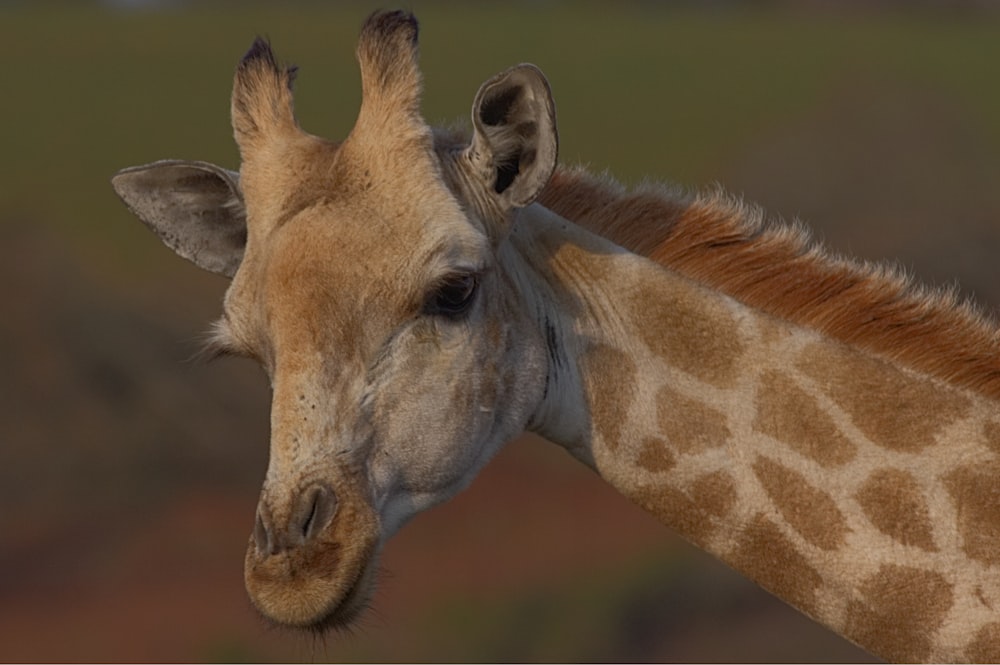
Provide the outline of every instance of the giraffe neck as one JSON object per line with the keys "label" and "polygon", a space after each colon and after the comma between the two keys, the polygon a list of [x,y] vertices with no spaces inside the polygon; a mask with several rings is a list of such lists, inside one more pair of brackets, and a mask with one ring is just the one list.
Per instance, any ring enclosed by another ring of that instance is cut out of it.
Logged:
{"label": "giraffe neck", "polygon": [[638,257],[536,205],[515,225],[510,246],[523,268],[516,271],[533,295],[540,330],[549,343],[550,385],[530,427],[565,448],[623,493],[678,532],[820,622],[885,659],[908,660],[1000,659],[1000,434],[1000,407],[980,394],[956,388],[751,308]]}

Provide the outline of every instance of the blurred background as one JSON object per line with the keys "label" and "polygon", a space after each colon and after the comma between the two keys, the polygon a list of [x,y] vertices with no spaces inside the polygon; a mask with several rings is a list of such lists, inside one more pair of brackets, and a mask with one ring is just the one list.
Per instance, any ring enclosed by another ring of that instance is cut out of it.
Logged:
{"label": "blurred background", "polygon": [[[116,169],[172,156],[238,166],[227,115],[233,66],[257,34],[269,35],[280,57],[300,65],[296,104],[302,126],[314,133],[340,138],[350,129],[360,98],[353,50],[358,27],[374,6],[364,3],[243,3],[119,0],[100,3],[0,2],[0,277],[4,295],[0,334],[0,661],[89,661],[865,661],[869,657],[679,540],[554,446],[530,436],[511,444],[464,495],[414,520],[389,544],[374,608],[351,633],[315,637],[272,630],[254,615],[242,587],[242,560],[268,455],[268,394],[264,376],[248,361],[192,362],[207,323],[217,316],[226,282],[173,256],[117,202],[108,181]],[[1000,12],[993,2],[502,3],[435,4],[407,2],[420,18],[426,118],[435,123],[465,118],[480,82],[512,64],[531,60],[548,74],[557,100],[563,163],[585,163],[633,184],[647,178],[700,187],[717,182],[786,218],[802,217],[836,250],[901,263],[927,282],[958,286],[992,311],[1000,300]]]}

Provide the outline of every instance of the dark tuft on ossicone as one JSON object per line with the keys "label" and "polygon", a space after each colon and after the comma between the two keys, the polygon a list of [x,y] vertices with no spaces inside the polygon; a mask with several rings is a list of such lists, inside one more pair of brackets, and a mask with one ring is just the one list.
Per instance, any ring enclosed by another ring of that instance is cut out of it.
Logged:
{"label": "dark tuft on ossicone", "polygon": [[239,69],[246,69],[260,61],[264,61],[273,69],[277,69],[277,65],[275,56],[267,38],[259,36],[257,36],[251,46],[241,59],[239,65]]}
{"label": "dark tuft on ossicone", "polygon": [[368,17],[362,28],[362,35],[372,37],[380,40],[394,37],[398,35],[407,38],[411,46],[416,44],[418,40],[418,21],[412,13],[399,10],[393,11],[381,11],[375,12]]}
{"label": "dark tuft on ossicone", "polygon": [[241,59],[237,69],[238,73],[244,73],[252,69],[256,69],[262,66],[279,75],[283,73],[287,76],[287,84],[290,90],[294,81],[298,68],[293,65],[283,67],[279,64],[268,39],[258,35],[248,50]]}

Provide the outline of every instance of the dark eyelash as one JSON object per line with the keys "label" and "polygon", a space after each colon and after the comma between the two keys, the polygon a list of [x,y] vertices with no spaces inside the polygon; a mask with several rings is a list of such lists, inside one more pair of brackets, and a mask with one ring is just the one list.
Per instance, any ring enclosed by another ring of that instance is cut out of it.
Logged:
{"label": "dark eyelash", "polygon": [[425,301],[424,310],[427,314],[455,317],[461,316],[468,311],[475,299],[478,289],[480,276],[478,272],[468,272],[466,273],[457,273],[450,275],[441,281],[431,289]]}

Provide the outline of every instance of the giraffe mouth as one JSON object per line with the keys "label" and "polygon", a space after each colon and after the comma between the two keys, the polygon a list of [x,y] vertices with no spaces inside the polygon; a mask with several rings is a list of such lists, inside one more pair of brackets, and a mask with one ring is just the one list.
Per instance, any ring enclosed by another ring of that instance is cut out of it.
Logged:
{"label": "giraffe mouth", "polygon": [[344,548],[336,543],[327,543],[308,549],[324,551],[296,551],[260,558],[252,547],[248,549],[245,572],[246,587],[252,603],[265,619],[279,626],[323,632],[348,626],[366,609],[374,590],[377,565],[374,547],[365,547],[350,557],[345,556]]}
{"label": "giraffe mouth", "polygon": [[377,566],[376,558],[372,557],[350,585],[342,598],[327,613],[305,628],[313,632],[320,633],[345,629],[356,620],[368,608],[376,586],[375,582]]}
{"label": "giraffe mouth", "polygon": [[251,602],[265,619],[280,626],[310,630],[318,632],[345,627],[357,618],[367,606],[374,590],[380,539],[379,521],[371,507],[358,496],[346,492],[332,522],[305,542],[285,543],[272,548],[260,548],[261,539],[252,534],[248,544],[244,564],[244,580]]}

